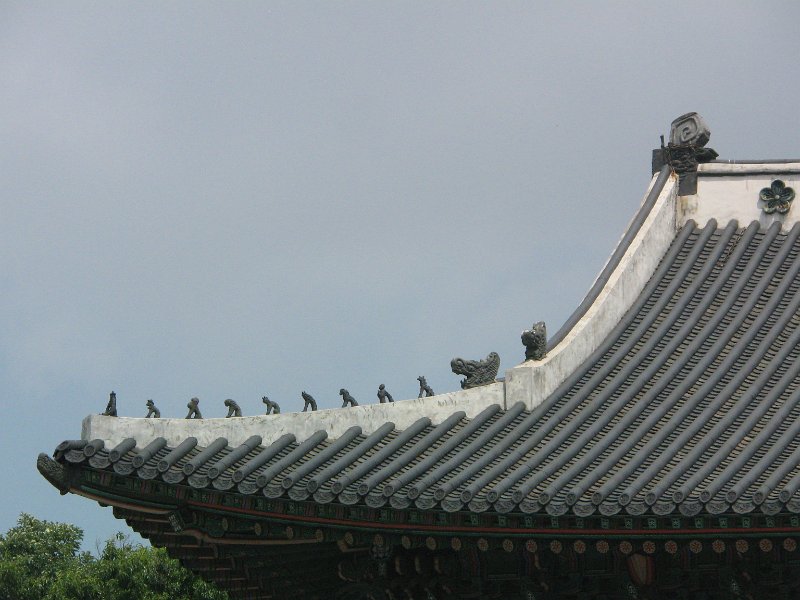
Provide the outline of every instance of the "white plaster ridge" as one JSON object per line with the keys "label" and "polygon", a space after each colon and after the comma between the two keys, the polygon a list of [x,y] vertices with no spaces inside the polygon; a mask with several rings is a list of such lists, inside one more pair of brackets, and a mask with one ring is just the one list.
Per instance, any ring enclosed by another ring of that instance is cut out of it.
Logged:
{"label": "white plaster ridge", "polygon": [[712,218],[716,219],[719,225],[723,227],[731,220],[735,220],[742,226],[758,220],[763,231],[774,222],[780,222],[784,231],[790,229],[800,218],[800,210],[797,198],[790,206],[789,212],[783,216],[778,213],[767,214],[763,211],[759,196],[761,189],[769,187],[778,178],[800,195],[800,162],[795,163],[771,163],[739,164],[709,163],[699,165],[697,191],[695,195],[680,197],[678,207],[678,227],[692,219],[702,228]]}
{"label": "white plaster ridge", "polygon": [[732,163],[716,162],[702,163],[698,165],[698,174],[723,174],[751,176],[754,174],[767,173],[781,174],[786,173],[800,173],[800,161],[794,162],[771,162]]}
{"label": "white plaster ridge", "polygon": [[174,446],[190,436],[197,438],[199,446],[206,446],[219,437],[227,438],[229,446],[237,446],[253,435],[262,435],[262,444],[266,446],[285,434],[294,434],[299,443],[321,429],[327,431],[329,439],[335,439],[353,425],[361,426],[363,434],[369,434],[387,422],[392,422],[398,430],[403,430],[422,417],[428,417],[435,426],[457,411],[464,411],[469,419],[494,403],[504,409],[504,389],[502,381],[491,384],[467,390],[440,394],[432,397],[353,407],[303,412],[229,418],[197,419],[153,419],[89,415],[83,421],[82,440],[103,439],[107,448],[112,448],[126,438],[134,438],[139,449],[157,437],[165,437],[169,446]]}
{"label": "white plaster ridge", "polygon": [[[542,403],[576,369],[588,358],[618,323],[639,295],[672,242],[676,233],[676,215],[677,179],[673,174],[665,184],[642,226],[596,299],[583,316],[557,346],[549,351],[542,361],[527,361],[506,371],[506,402],[509,406],[521,400],[529,410]],[[658,176],[655,175],[642,202],[643,205]]]}

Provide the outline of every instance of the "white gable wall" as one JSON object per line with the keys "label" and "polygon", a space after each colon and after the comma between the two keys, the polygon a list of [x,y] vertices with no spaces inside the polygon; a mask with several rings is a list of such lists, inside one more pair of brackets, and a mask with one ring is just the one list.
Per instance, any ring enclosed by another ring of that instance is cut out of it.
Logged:
{"label": "white gable wall", "polygon": [[712,218],[716,219],[720,227],[725,227],[730,220],[737,220],[742,226],[758,220],[764,230],[775,221],[781,222],[784,230],[790,229],[800,218],[800,208],[797,200],[793,201],[789,212],[785,215],[764,213],[762,209],[763,203],[759,201],[759,194],[762,189],[768,187],[774,180],[779,179],[794,189],[796,194],[800,195],[800,163],[768,164],[737,164],[709,163],[699,165],[697,195],[679,197],[677,225],[681,226],[691,219],[702,227]]}

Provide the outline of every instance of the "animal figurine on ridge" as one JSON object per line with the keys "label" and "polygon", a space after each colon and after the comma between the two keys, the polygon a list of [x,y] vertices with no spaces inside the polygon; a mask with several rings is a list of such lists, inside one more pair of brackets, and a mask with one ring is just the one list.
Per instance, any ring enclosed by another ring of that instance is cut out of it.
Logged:
{"label": "animal figurine on ridge", "polygon": [[266,406],[266,415],[275,414],[280,414],[280,407],[277,402],[273,402],[266,396],[262,397],[262,401]]}
{"label": "animal figurine on ridge", "polygon": [[317,404],[315,399],[309,394],[304,391],[300,393],[304,401],[304,406],[302,412],[306,412],[310,406],[311,411],[317,411]]}
{"label": "animal figurine on ridge", "polygon": [[342,408],[349,406],[353,407],[358,406],[358,403],[346,389],[341,388],[339,394],[342,396],[343,400]]}
{"label": "animal figurine on ridge", "polygon": [[146,400],[146,404],[148,411],[145,418],[160,418],[161,416],[160,410],[156,407],[152,399]]}
{"label": "animal figurine on ridge", "polygon": [[533,324],[532,329],[523,331],[521,335],[522,342],[526,349],[525,356],[525,360],[541,360],[547,355],[547,340],[546,327],[544,321],[540,321]]}
{"label": "animal figurine on ridge", "polygon": [[386,390],[384,384],[380,384],[377,394],[378,399],[381,404],[388,402],[394,402],[392,395]]}
{"label": "animal figurine on ridge", "polygon": [[226,399],[223,404],[228,408],[228,412],[225,418],[236,417],[242,417],[242,413],[238,403],[231,399]]}
{"label": "animal figurine on ridge", "polygon": [[497,353],[492,352],[483,360],[467,360],[460,358],[454,358],[451,362],[451,368],[454,373],[458,375],[464,375],[465,377],[461,382],[462,389],[468,389],[492,383],[495,381],[500,365],[500,358]]}
{"label": "animal figurine on ridge", "polygon": [[199,409],[199,400],[197,397],[193,397],[187,404],[187,408],[189,408],[189,412],[185,418],[188,419],[203,419],[202,415]]}
{"label": "animal figurine on ridge", "polygon": [[117,417],[116,396],[115,392],[113,390],[110,394],[106,409],[102,414],[102,415],[106,416],[110,416]]}
{"label": "animal figurine on ridge", "polygon": [[416,379],[419,381],[420,387],[418,398],[426,397],[430,397],[435,395],[433,390],[427,383],[425,376],[420,376]]}

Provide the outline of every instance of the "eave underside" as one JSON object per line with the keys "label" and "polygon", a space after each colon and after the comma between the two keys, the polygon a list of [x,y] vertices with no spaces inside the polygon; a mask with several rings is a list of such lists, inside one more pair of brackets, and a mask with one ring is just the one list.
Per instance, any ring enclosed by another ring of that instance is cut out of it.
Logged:
{"label": "eave underside", "polygon": [[115,515],[190,569],[229,592],[233,598],[260,600],[269,598],[314,600],[331,598],[356,600],[490,598],[565,600],[592,598],[600,600],[690,598],[794,598],[800,584],[800,517],[793,514],[724,515],[713,517],[561,517],[509,514],[439,513],[448,520],[436,519],[430,512],[381,510],[355,506],[340,507],[243,496],[121,476],[86,467],[64,466],[42,455],[39,468],[57,487],[114,507]]}

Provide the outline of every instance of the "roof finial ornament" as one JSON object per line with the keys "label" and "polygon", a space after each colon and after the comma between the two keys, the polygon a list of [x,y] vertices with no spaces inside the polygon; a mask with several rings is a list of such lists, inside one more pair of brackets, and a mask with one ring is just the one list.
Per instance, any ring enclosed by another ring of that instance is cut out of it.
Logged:
{"label": "roof finial ornament", "polygon": [[201,419],[203,418],[199,409],[199,399],[196,397],[192,397],[186,407],[190,409],[185,419]]}
{"label": "roof finial ornament", "polygon": [[160,418],[161,416],[160,410],[156,407],[152,399],[147,399],[146,404],[148,411],[145,418]]}
{"label": "roof finial ornament", "polygon": [[242,413],[238,403],[231,399],[225,399],[224,404],[228,409],[228,413],[226,414],[226,418],[235,417],[242,417]]}
{"label": "roof finial ornament", "polygon": [[304,406],[301,412],[306,412],[310,406],[311,411],[317,411],[317,404],[314,398],[309,394],[304,391],[300,393],[304,401]]}
{"label": "roof finial ornament", "polygon": [[526,349],[525,354],[525,360],[541,360],[547,355],[547,339],[546,326],[544,321],[540,321],[533,324],[530,330],[524,330],[521,335],[521,340]]}
{"label": "roof finial ornament", "polygon": [[467,360],[460,358],[456,358],[452,359],[450,365],[453,372],[458,375],[464,375],[465,377],[461,382],[462,389],[468,389],[489,384],[494,382],[498,372],[500,364],[500,358],[497,353],[491,352],[484,360]]}
{"label": "roof finial ornament", "polygon": [[346,388],[341,388],[339,394],[342,396],[343,400],[342,408],[349,406],[353,407],[358,406],[358,402],[355,399],[349,392]]}
{"label": "roof finial ornament", "polygon": [[271,401],[267,396],[263,396],[262,401],[266,406],[266,415],[273,414],[280,414],[280,407],[277,402]]}
{"label": "roof finial ornament", "polygon": [[419,381],[420,387],[418,398],[422,398],[423,396],[428,397],[436,395],[432,389],[427,383],[425,376],[420,376],[416,379]]}
{"label": "roof finial ornament", "polygon": [[710,130],[700,115],[694,111],[680,116],[671,122],[670,139],[668,144],[665,148],[662,135],[661,150],[654,150],[653,163],[654,172],[658,170],[665,164],[669,164],[672,169],[679,177],[679,195],[692,195],[696,193],[697,187],[697,171],[698,163],[710,162],[718,157],[718,153],[710,148],[704,148],[710,138]]}
{"label": "roof finial ornament", "polygon": [[102,415],[106,416],[110,416],[117,417],[116,396],[115,392],[113,390],[110,394],[106,409],[102,414]]}

